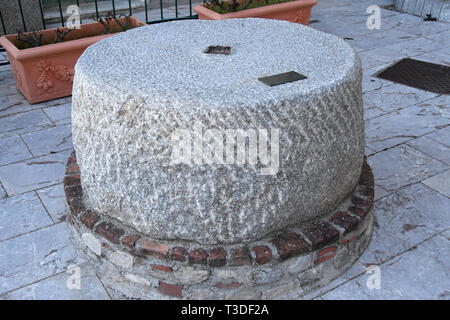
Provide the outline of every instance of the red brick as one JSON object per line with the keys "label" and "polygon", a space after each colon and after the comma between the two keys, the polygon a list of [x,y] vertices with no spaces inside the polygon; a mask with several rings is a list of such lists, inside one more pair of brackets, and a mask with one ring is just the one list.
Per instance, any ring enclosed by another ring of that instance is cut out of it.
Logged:
{"label": "red brick", "polygon": [[139,240],[140,236],[138,235],[128,235],[130,236],[126,236],[121,239],[122,244],[131,249],[134,248],[135,245],[138,240]]}
{"label": "red brick", "polygon": [[73,151],[70,155],[67,161],[67,166],[68,166],[72,165],[76,163],[76,158],[75,151]]}
{"label": "red brick", "polygon": [[63,181],[64,187],[75,186],[80,185],[81,183],[80,178],[80,174],[76,174],[78,175],[68,175],[64,177]]}
{"label": "red brick", "polygon": [[300,255],[309,251],[309,244],[299,235],[293,232],[290,232],[280,235],[272,240],[273,245],[274,244],[278,251],[280,258],[282,261],[294,256]]}
{"label": "red brick", "polygon": [[332,246],[334,247],[329,247],[324,249],[317,253],[319,255],[317,256],[322,256],[327,254],[330,253],[334,253],[337,249],[337,247]]}
{"label": "red brick", "polygon": [[159,284],[159,291],[163,294],[174,297],[181,298],[182,296],[182,287],[181,285],[169,284],[162,281],[160,281]]}
{"label": "red brick", "polygon": [[362,169],[358,184],[361,185],[365,186],[369,186],[373,187],[374,185],[374,179],[372,171],[370,167],[365,160],[362,167]]}
{"label": "red brick", "polygon": [[220,247],[221,248],[217,248],[210,250],[209,257],[210,255],[210,266],[213,267],[221,267],[225,265],[226,263],[226,259],[227,253],[225,249]]}
{"label": "red brick", "polygon": [[87,211],[82,215],[80,219],[81,221],[87,228],[92,229],[93,229],[94,225],[100,220],[100,217],[96,214],[93,212],[89,210],[90,211]]}
{"label": "red brick", "polygon": [[83,191],[80,184],[75,186],[73,186],[65,188],[66,199],[68,204],[70,204],[70,201],[77,198],[81,198],[83,193]]}
{"label": "red brick", "polygon": [[360,208],[368,210],[372,207],[372,201],[367,200],[357,197],[353,196],[351,200],[353,205],[359,208]]}
{"label": "red brick", "polygon": [[349,215],[347,212],[343,211],[338,211],[332,216],[330,220],[332,223],[341,227],[345,230],[343,234],[346,234],[356,229],[358,225],[359,221],[356,217]]}
{"label": "red brick", "polygon": [[86,209],[82,200],[82,198],[75,198],[71,200],[69,205],[71,213],[75,216],[77,216],[82,212],[86,210]]}
{"label": "red brick", "polygon": [[65,174],[67,175],[71,175],[79,173],[79,166],[77,165],[74,165],[66,167],[66,169]]}
{"label": "red brick", "polygon": [[161,271],[166,272],[172,272],[172,268],[169,266],[154,264],[152,264],[150,265],[152,269]]}
{"label": "red brick", "polygon": [[145,239],[141,241],[141,248],[144,254],[150,255],[158,257],[162,259],[166,259],[168,257],[169,247],[168,245],[161,243],[155,242]]}
{"label": "red brick", "polygon": [[353,196],[351,200],[353,205],[353,206],[349,208],[349,212],[359,216],[359,217],[364,218],[370,211],[372,207],[373,202],[368,200]]}
{"label": "red brick", "polygon": [[105,238],[113,243],[118,244],[119,244],[119,239],[124,233],[123,229],[116,228],[113,224],[105,222],[101,222],[98,226],[97,225],[96,232]]}
{"label": "red brick", "polygon": [[349,212],[353,214],[359,216],[357,217],[363,218],[367,215],[368,211],[364,209],[353,206],[349,208],[348,211]]}
{"label": "red brick", "polygon": [[357,239],[358,237],[358,235],[356,235],[352,236],[353,237],[347,239],[343,239],[338,242],[341,244],[345,244],[353,241]]}
{"label": "red brick", "polygon": [[313,223],[303,229],[305,235],[312,243],[312,250],[316,250],[326,246],[338,240],[340,235],[338,231],[332,226],[328,223],[324,221],[319,221],[321,222]]}
{"label": "red brick", "polygon": [[221,288],[226,288],[224,289],[231,288],[236,288],[241,286],[241,284],[239,283],[233,282],[235,283],[227,283],[217,282],[216,285],[216,287]]}
{"label": "red brick", "polygon": [[239,248],[231,249],[231,266],[250,265],[251,263],[251,258],[249,249],[246,247],[241,247]]}
{"label": "red brick", "polygon": [[174,247],[173,249],[172,247],[171,258],[171,259],[182,262],[186,261],[187,250],[183,247]]}
{"label": "red brick", "polygon": [[188,255],[189,263],[194,264],[205,264],[206,266],[207,262],[208,254],[206,250],[199,248],[189,252],[189,257]]}
{"label": "red brick", "polygon": [[332,255],[324,256],[323,256],[319,258],[314,261],[315,264],[319,264],[335,256],[333,255],[335,254],[330,254]]}
{"label": "red brick", "polygon": [[373,201],[374,197],[374,188],[370,186],[359,186],[358,190],[360,194],[366,198],[371,201]]}
{"label": "red brick", "polygon": [[257,264],[262,265],[270,261],[272,257],[272,253],[271,249],[267,246],[261,245],[262,246],[257,246],[253,247],[253,251],[255,252],[256,258],[255,260]]}

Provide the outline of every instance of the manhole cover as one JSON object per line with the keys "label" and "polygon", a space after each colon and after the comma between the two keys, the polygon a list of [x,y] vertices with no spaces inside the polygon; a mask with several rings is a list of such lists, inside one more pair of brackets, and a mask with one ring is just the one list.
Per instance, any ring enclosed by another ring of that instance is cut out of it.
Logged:
{"label": "manhole cover", "polygon": [[381,72],[376,76],[379,78],[391,81],[416,88],[440,94],[450,94],[450,67],[448,66],[430,63],[422,61],[407,58],[398,62],[392,66]]}

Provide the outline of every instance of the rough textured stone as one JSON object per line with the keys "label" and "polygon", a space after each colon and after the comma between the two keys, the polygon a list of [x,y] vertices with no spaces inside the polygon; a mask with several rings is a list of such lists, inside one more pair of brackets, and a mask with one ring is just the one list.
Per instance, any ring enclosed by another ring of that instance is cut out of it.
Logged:
{"label": "rough textured stone", "polygon": [[265,268],[263,269],[255,270],[251,272],[251,275],[252,279],[256,285],[258,285],[270,283],[280,280],[283,275],[282,271],[280,269],[276,268]]}
{"label": "rough textured stone", "polygon": [[90,233],[83,233],[82,235],[82,239],[87,247],[93,252],[97,255],[101,255],[101,244],[99,240],[94,236]]}
{"label": "rough textured stone", "polygon": [[287,271],[292,274],[295,274],[305,270],[311,267],[312,261],[311,255],[310,254],[302,256],[296,257],[289,259],[284,262]]}
{"label": "rough textured stone", "polygon": [[[231,19],[220,21],[171,22],[133,29],[90,46],[77,62],[73,90],[73,140],[87,197],[94,210],[105,213],[153,239],[189,240],[204,243],[233,243],[258,239],[290,225],[311,219],[331,211],[353,190],[360,174],[364,151],[364,127],[361,91],[361,63],[355,51],[341,39],[304,26],[283,21],[256,19]],[[258,162],[256,166],[212,164],[171,165],[172,135],[177,129],[192,130],[196,120],[206,129],[213,128],[222,131],[230,128],[249,129],[265,128],[273,134],[273,129],[279,129],[279,165],[275,175],[263,175],[260,169],[269,167]],[[305,75],[307,79],[272,87],[265,86],[258,78],[292,70]],[[232,45],[232,54],[225,56],[202,54],[204,47],[225,43]]]}
{"label": "rough textured stone", "polygon": [[174,276],[182,283],[185,284],[189,284],[191,285],[200,283],[208,279],[210,275],[210,271],[208,270],[203,270],[188,266],[183,266],[178,268],[178,270],[174,272]]}
{"label": "rough textured stone", "polygon": [[111,253],[109,257],[110,261],[117,265],[122,267],[128,269],[132,268],[134,260],[133,256],[125,252],[121,251],[116,251]]}
{"label": "rough textured stone", "polygon": [[271,288],[265,293],[267,299],[271,300],[280,298],[284,296],[297,289],[296,284],[292,282],[292,283],[285,284]]}
{"label": "rough textured stone", "polygon": [[261,291],[257,291],[250,289],[243,289],[236,293],[232,293],[225,296],[225,299],[228,300],[255,300],[260,299],[261,295]]}

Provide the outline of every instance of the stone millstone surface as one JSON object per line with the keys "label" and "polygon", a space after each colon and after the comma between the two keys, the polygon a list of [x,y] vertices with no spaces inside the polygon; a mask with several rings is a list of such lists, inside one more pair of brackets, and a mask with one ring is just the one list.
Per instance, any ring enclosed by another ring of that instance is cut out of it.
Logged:
{"label": "stone millstone surface", "polygon": [[[195,241],[199,243],[229,243],[254,241],[280,229],[322,216],[337,207],[354,189],[360,175],[364,151],[364,128],[361,86],[361,63],[354,50],[338,38],[301,25],[282,21],[259,19],[232,19],[220,21],[180,21],[141,27],[101,41],[89,47],[77,62],[73,90],[73,140],[78,160],[85,197],[90,207],[115,219],[154,239]],[[186,164],[171,165],[172,135],[177,129],[192,129],[195,122],[201,123],[204,129],[268,129],[279,129],[279,167],[275,175],[261,175],[260,165]],[[266,86],[257,78],[295,70],[307,79],[272,87]],[[208,46],[231,46],[231,55],[214,55],[202,53]]]}

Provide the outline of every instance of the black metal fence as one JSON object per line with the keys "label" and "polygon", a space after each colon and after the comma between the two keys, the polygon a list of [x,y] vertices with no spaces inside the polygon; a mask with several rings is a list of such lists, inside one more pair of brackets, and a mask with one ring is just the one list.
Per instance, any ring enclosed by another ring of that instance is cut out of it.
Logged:
{"label": "black metal fence", "polygon": [[[91,13],[83,13],[80,0],[55,0],[53,8],[45,7],[44,0],[7,0],[9,7],[7,11],[0,6],[1,34],[6,34],[15,33],[19,31],[32,31],[33,28],[29,25],[30,17],[30,13],[35,20],[37,15],[39,15],[41,29],[45,29],[49,27],[64,26],[68,15],[65,11],[69,5],[77,5],[80,9],[80,23],[90,15],[97,19],[107,11],[112,13],[114,17],[123,13],[129,15],[133,15],[137,13],[142,16],[142,20],[149,24],[175,20],[189,19],[193,19],[197,18],[193,11],[193,5],[192,0],[95,0],[83,1],[82,5],[90,4],[92,8]],[[18,17],[21,28],[15,28],[15,30],[9,30],[6,22],[8,17],[6,15],[15,9],[14,17]],[[36,1],[31,3],[38,6],[36,12],[29,12],[29,10],[25,10],[24,5],[30,4],[30,1]],[[53,17],[53,19],[46,17],[46,12],[51,9],[59,13],[57,18]],[[172,7],[172,15],[168,15],[164,12],[168,7]],[[50,24],[49,20],[54,20]],[[156,17],[155,13],[159,13]],[[55,19],[58,20],[55,24]],[[121,6],[118,6],[119,2]]]}

